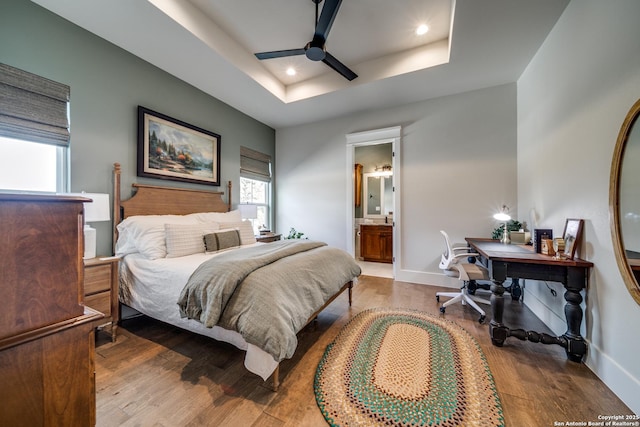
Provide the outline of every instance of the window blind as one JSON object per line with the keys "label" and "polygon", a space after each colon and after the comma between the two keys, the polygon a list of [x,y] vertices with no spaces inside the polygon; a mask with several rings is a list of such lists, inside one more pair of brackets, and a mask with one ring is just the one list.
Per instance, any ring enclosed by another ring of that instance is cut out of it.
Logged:
{"label": "window blind", "polygon": [[269,155],[241,146],[240,149],[240,172],[244,177],[270,182],[271,180],[271,158]]}
{"label": "window blind", "polygon": [[0,63],[0,136],[68,147],[70,138],[68,111],[68,104],[70,97],[70,87],[31,73]]}

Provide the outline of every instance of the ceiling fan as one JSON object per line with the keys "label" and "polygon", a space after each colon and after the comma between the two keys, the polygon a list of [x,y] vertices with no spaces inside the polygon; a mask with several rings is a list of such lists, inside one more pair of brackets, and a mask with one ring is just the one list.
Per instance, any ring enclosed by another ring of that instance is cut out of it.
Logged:
{"label": "ceiling fan", "polygon": [[255,56],[261,60],[291,56],[304,55],[309,59],[313,61],[321,61],[339,73],[344,77],[350,81],[358,77],[355,73],[328,52],[325,45],[328,35],[336,16],[342,0],[325,0],[321,15],[318,20],[318,14],[319,4],[322,0],[312,0],[316,5],[316,25],[313,39],[303,48],[256,53]]}

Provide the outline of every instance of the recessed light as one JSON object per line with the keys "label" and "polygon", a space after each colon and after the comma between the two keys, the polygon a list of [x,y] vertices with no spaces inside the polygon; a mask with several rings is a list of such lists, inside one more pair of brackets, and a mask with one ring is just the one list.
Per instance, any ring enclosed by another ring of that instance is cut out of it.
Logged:
{"label": "recessed light", "polygon": [[419,35],[423,35],[427,33],[429,29],[429,27],[425,24],[421,24],[423,25],[418,26],[416,30],[416,34]]}
{"label": "recessed light", "polygon": [[296,71],[293,67],[289,67],[286,71],[287,75],[292,76],[296,75]]}

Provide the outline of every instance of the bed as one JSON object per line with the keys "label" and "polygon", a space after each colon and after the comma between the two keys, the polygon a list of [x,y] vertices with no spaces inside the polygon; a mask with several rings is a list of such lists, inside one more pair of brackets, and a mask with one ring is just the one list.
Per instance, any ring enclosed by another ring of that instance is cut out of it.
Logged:
{"label": "bed", "polygon": [[147,316],[192,332],[234,345],[245,352],[244,366],[265,381],[271,377],[274,391],[280,386],[279,362],[292,356],[297,344],[296,334],[315,318],[321,311],[346,290],[351,306],[353,284],[361,272],[354,258],[343,251],[312,240],[287,240],[270,243],[257,243],[249,223],[242,221],[239,211],[231,210],[231,182],[227,188],[227,202],[223,201],[221,192],[133,184],[134,195],[122,201],[120,167],[116,162],[114,166],[114,253],[121,258],[119,275],[121,303]]}

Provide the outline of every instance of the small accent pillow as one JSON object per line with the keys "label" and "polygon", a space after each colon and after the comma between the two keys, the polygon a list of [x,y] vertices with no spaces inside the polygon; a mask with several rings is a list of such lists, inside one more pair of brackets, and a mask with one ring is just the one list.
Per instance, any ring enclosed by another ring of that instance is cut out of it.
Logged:
{"label": "small accent pillow", "polygon": [[204,241],[206,252],[213,252],[229,248],[240,246],[240,235],[237,229],[230,230],[218,231],[208,234],[204,236]]}
{"label": "small accent pillow", "polygon": [[234,228],[239,231],[241,245],[245,245],[249,244],[256,243],[256,239],[254,233],[253,227],[249,221],[241,221],[237,222],[220,222],[219,226],[221,230]]}
{"label": "small accent pillow", "polygon": [[178,257],[205,252],[205,244],[203,236],[220,228],[217,223],[203,224],[165,224],[165,234],[167,253],[166,257],[171,258]]}
{"label": "small accent pillow", "polygon": [[150,260],[166,257],[167,253],[165,238],[165,223],[180,224],[200,224],[199,220],[190,216],[172,215],[143,215],[141,216],[132,216],[127,218],[117,225],[117,229],[119,234],[116,244],[116,255],[121,256],[132,253],[140,253]]}

